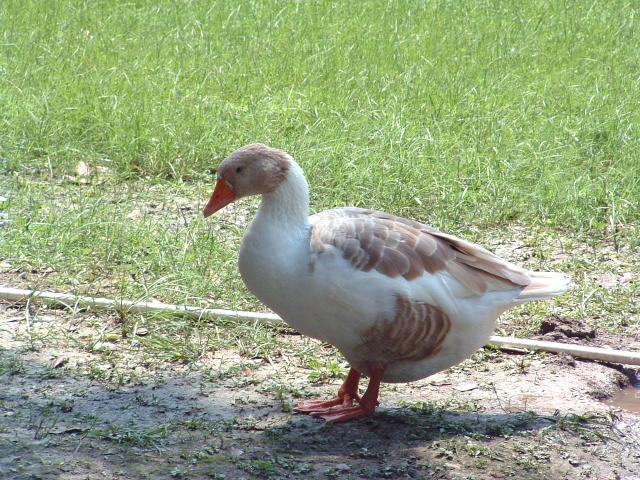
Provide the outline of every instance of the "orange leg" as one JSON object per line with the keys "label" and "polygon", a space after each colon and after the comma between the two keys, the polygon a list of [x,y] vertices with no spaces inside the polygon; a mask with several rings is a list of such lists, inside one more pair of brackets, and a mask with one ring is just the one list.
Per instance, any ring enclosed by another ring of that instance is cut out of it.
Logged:
{"label": "orange leg", "polygon": [[385,369],[379,368],[372,368],[369,383],[366,391],[356,406],[338,405],[321,412],[312,412],[311,415],[320,417],[331,423],[336,423],[345,422],[357,418],[373,414],[378,403],[379,389],[383,374]]}
{"label": "orange leg", "polygon": [[360,401],[360,397],[358,393],[358,387],[361,373],[351,367],[347,377],[340,388],[336,399],[332,400],[311,400],[300,402],[295,408],[296,411],[303,413],[312,413],[329,411],[333,407],[339,406],[348,407],[352,407],[354,401]]}

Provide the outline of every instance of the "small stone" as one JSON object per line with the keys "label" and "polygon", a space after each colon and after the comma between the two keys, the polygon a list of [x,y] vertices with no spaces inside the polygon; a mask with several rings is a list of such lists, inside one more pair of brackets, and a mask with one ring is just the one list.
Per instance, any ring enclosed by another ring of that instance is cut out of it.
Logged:
{"label": "small stone", "polygon": [[580,460],[572,458],[569,458],[568,460],[569,464],[575,467],[580,466],[582,462]]}
{"label": "small stone", "polygon": [[347,464],[345,463],[341,463],[335,466],[335,468],[336,470],[344,472],[349,471],[351,467]]}
{"label": "small stone", "polygon": [[118,346],[112,343],[108,342],[99,342],[101,341],[94,343],[93,350],[96,351],[114,351],[118,349]]}
{"label": "small stone", "polygon": [[229,449],[229,453],[231,457],[237,458],[243,455],[244,453],[244,451],[243,450],[236,447],[232,447]]}
{"label": "small stone", "polygon": [[145,327],[139,327],[135,329],[135,335],[138,336],[144,336],[148,334],[149,332],[149,330]]}
{"label": "small stone", "polygon": [[478,386],[477,384],[473,382],[464,382],[459,384],[452,387],[454,389],[458,391],[463,392],[470,391],[475,389],[479,387]]}

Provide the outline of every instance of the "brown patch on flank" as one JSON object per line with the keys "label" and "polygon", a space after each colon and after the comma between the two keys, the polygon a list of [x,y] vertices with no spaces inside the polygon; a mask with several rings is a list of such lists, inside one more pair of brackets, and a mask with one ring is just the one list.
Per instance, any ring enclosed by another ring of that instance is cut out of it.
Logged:
{"label": "brown patch on flank", "polygon": [[391,320],[386,320],[378,323],[366,331],[363,337],[365,342],[360,346],[361,354],[367,358],[374,358],[382,364],[386,365],[401,361],[419,361],[434,355],[439,352],[451,326],[450,320],[445,313],[435,307],[423,302],[415,302],[404,296],[398,296],[396,303],[396,316]]}

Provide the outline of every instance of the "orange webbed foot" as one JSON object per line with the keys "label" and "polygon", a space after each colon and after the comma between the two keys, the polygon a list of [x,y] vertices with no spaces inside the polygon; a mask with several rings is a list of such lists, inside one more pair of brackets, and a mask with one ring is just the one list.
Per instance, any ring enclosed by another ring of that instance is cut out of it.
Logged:
{"label": "orange webbed foot", "polygon": [[325,401],[321,400],[313,400],[302,402],[294,409],[298,411],[312,416],[322,418],[329,423],[338,423],[348,421],[373,414],[378,403],[379,388],[383,373],[383,369],[377,368],[372,370],[368,387],[364,395],[360,398],[357,392],[357,387],[360,376],[359,372],[352,369],[340,390],[339,390],[337,399]]}
{"label": "orange webbed foot", "polygon": [[[341,398],[339,397],[332,400],[310,400],[301,402],[297,404],[294,410],[301,413],[307,413],[313,415],[317,413],[327,412],[331,411],[335,408],[345,408],[353,406],[354,400],[350,395],[346,394]],[[355,400],[359,400],[359,396]]]}
{"label": "orange webbed foot", "polygon": [[341,406],[344,407],[352,407],[354,400],[359,402],[358,388],[360,377],[360,373],[352,368],[339,390],[337,398],[332,400],[309,400],[298,403],[294,409],[295,411],[308,414],[326,412],[335,407]]}
{"label": "orange webbed foot", "polygon": [[339,423],[349,421],[358,418],[374,414],[375,408],[371,408],[361,405],[357,405],[355,406],[337,406],[321,412],[315,412],[311,413],[311,416],[322,418],[329,423]]}

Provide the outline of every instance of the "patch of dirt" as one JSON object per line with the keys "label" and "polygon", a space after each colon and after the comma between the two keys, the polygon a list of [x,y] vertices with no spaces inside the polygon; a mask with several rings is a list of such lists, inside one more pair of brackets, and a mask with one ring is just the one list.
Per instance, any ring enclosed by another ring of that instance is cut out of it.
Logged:
{"label": "patch of dirt", "polygon": [[[0,305],[0,479],[103,479],[168,478],[211,479],[315,478],[534,479],[613,478],[630,480],[640,474],[640,416],[613,409],[596,399],[616,391],[623,374],[598,363],[575,361],[572,366],[561,357],[550,355],[510,355],[490,349],[481,350],[465,363],[416,383],[383,386],[379,411],[372,417],[346,424],[327,425],[323,421],[292,412],[292,406],[301,398],[334,396],[342,380],[332,374],[318,382],[310,367],[293,360],[294,353],[316,345],[299,336],[272,330],[291,344],[290,355],[249,357],[234,349],[209,350],[197,360],[186,364],[161,362],[128,338],[130,349],[107,333],[118,321],[111,315],[76,314],[35,306],[31,325],[27,325],[24,307]],[[90,334],[104,336],[102,344],[78,342]]]}
{"label": "patch of dirt", "polygon": [[592,340],[596,338],[596,330],[573,320],[554,315],[543,319],[540,326],[538,339],[542,339],[558,341],[567,341],[567,339]]}
{"label": "patch of dirt", "polygon": [[[636,335],[623,338],[617,335],[592,327],[581,321],[568,319],[557,315],[552,315],[543,319],[537,334],[533,336],[534,339],[581,345],[615,349],[629,350],[634,351],[640,349],[640,341]],[[632,383],[634,383],[635,374],[629,373],[627,375]],[[575,363],[570,356],[566,356],[566,361]]]}

